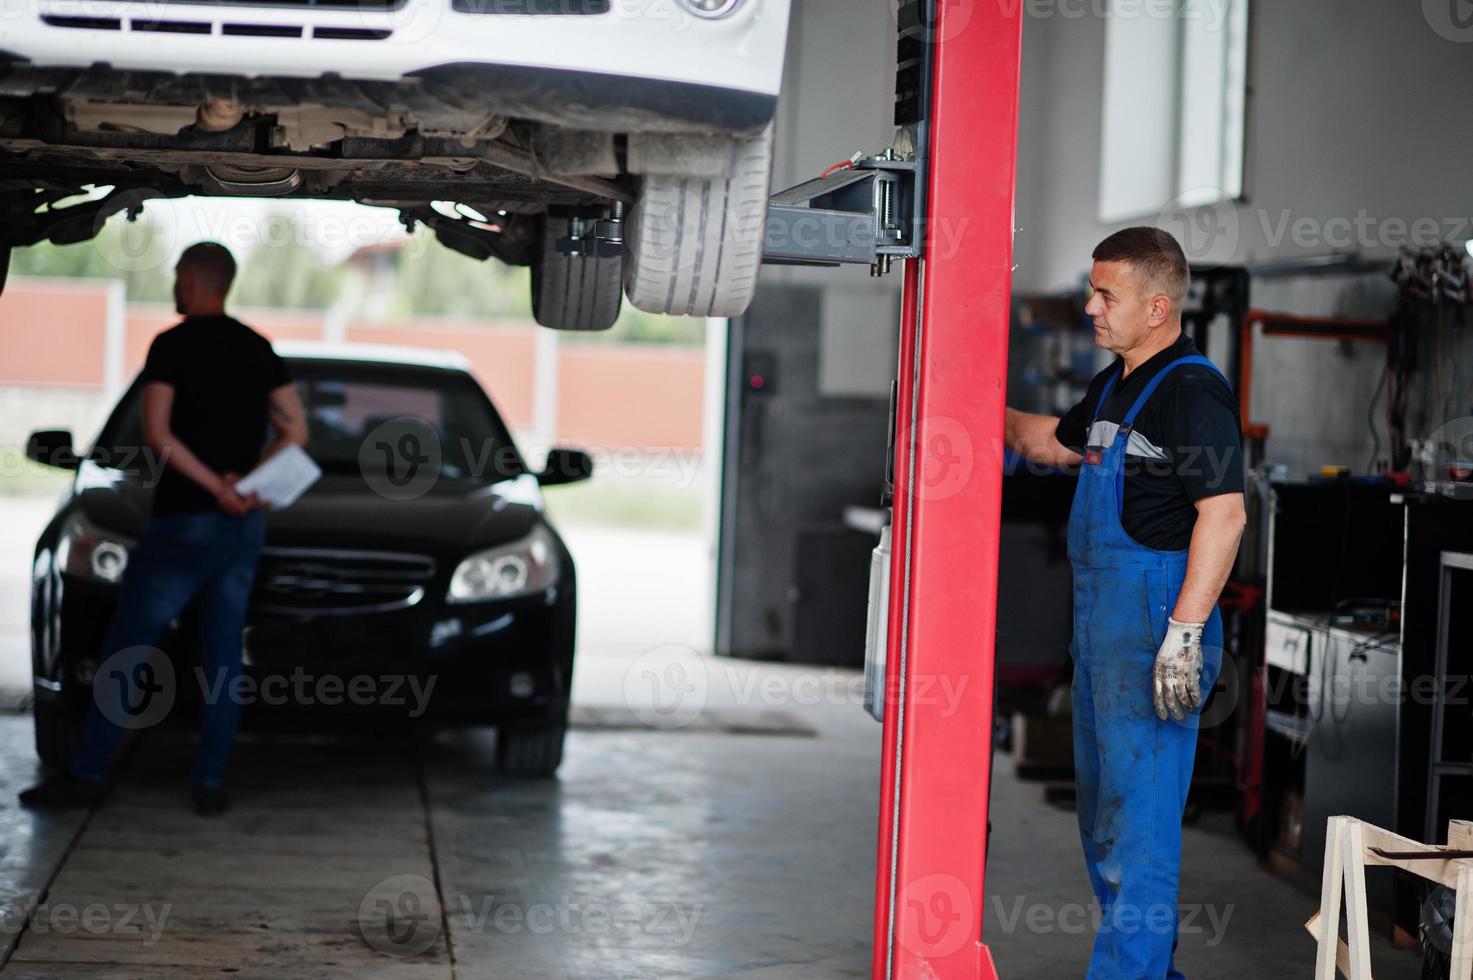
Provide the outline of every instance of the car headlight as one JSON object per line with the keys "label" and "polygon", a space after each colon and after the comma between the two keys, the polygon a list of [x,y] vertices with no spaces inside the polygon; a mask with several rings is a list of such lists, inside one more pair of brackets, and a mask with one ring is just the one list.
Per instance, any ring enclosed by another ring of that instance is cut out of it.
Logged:
{"label": "car headlight", "polygon": [[113,532],[99,528],[80,512],[74,512],[66,520],[61,530],[57,548],[57,565],[65,574],[106,583],[116,583],[121,579],[128,563],[129,553],[135,542]]}
{"label": "car headlight", "polygon": [[558,576],[557,555],[551,535],[544,526],[539,525],[524,538],[516,542],[472,554],[461,562],[452,576],[447,599],[449,603],[467,603],[514,598],[540,592],[555,584]]}
{"label": "car headlight", "polygon": [[745,0],[681,0],[681,2],[689,11],[697,16],[709,19],[715,19],[727,16],[742,4]]}

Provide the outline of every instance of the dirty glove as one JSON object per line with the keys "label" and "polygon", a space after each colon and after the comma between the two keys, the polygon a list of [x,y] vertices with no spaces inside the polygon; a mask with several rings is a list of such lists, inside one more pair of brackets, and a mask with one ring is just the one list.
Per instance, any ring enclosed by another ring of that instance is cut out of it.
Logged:
{"label": "dirty glove", "polygon": [[1169,715],[1179,722],[1201,703],[1200,680],[1203,662],[1202,639],[1205,624],[1182,623],[1171,617],[1166,638],[1159,650],[1155,661],[1153,681],[1155,712],[1163,722]]}

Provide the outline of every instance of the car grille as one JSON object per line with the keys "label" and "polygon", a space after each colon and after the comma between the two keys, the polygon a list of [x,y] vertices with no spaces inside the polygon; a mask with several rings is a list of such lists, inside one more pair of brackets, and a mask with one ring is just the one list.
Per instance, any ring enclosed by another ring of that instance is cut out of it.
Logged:
{"label": "car grille", "polygon": [[382,612],[410,607],[420,602],[435,574],[435,561],[427,556],[387,552],[277,548],[264,549],[257,572],[252,605],[257,611],[281,614],[324,615]]}
{"label": "car grille", "polygon": [[168,3],[186,3],[209,6],[293,9],[316,9],[370,12],[399,9],[408,0],[164,0]]}
{"label": "car grille", "polygon": [[475,14],[552,16],[559,15],[582,16],[606,14],[611,10],[610,0],[452,0],[452,6],[456,11]]}
{"label": "car grille", "polygon": [[[226,22],[219,24],[218,35],[301,39],[309,29],[312,37],[318,39],[379,41],[387,39],[393,34],[390,29],[320,25],[309,28],[302,25],[242,24]],[[134,32],[210,35],[216,33],[215,24],[209,21],[193,21],[135,17],[129,20],[129,29]],[[123,30],[123,22],[120,18],[48,15],[41,18],[47,26],[74,29],[119,31]],[[216,0],[199,0],[209,4]]]}

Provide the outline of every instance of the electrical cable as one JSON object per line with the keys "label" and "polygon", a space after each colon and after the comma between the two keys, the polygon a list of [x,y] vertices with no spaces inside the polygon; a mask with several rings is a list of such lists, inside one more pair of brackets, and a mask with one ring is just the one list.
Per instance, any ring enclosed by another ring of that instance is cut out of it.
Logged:
{"label": "electrical cable", "polygon": [[1389,382],[1390,359],[1389,355],[1380,375],[1367,410],[1367,423],[1371,433],[1373,442],[1373,448],[1366,466],[1366,473],[1373,475],[1377,472],[1375,468],[1380,447],[1379,433],[1376,424],[1375,416],[1377,404],[1381,397],[1384,389]]}

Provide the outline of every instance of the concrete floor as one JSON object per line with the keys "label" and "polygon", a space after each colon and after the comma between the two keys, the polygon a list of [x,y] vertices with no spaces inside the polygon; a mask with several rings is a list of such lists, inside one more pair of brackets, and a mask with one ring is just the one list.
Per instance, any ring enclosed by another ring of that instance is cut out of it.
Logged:
{"label": "concrete floor", "polygon": [[[244,738],[231,768],[235,810],[215,822],[195,818],[185,807],[183,776],[191,746],[187,732],[154,731],[139,740],[108,803],[90,815],[36,816],[15,807],[14,792],[37,775],[28,716],[0,714],[0,973],[8,977],[434,977],[569,980],[708,977],[796,980],[868,976],[880,731],[858,708],[858,673],[714,660],[707,656],[701,544],[693,538],[570,529],[584,601],[576,701],[607,724],[573,731],[557,781],[501,780],[491,769],[493,736],[483,731],[319,738],[267,733]],[[1088,892],[1071,813],[1043,805],[1041,786],[1016,780],[1006,759],[998,759],[993,790],[993,836],[984,934],[1003,977],[1082,976],[1089,955]],[[1196,910],[1182,937],[1179,963],[1193,979],[1311,976],[1314,946],[1301,926],[1317,899],[1262,871],[1222,821],[1210,817],[1186,831],[1184,905]],[[1377,938],[1376,976],[1414,978],[1416,959]]]}

